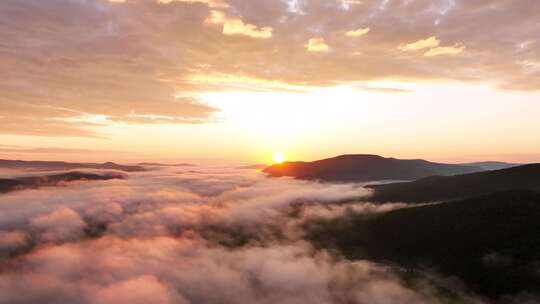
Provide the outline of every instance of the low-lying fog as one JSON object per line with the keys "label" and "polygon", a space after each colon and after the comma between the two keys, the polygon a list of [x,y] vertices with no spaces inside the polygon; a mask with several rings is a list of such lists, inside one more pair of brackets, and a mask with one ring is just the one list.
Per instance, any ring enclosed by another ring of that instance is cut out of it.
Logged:
{"label": "low-lying fog", "polygon": [[304,223],[318,219],[338,217],[348,213],[375,213],[405,207],[405,204],[369,204],[369,192],[359,184],[336,184],[301,181],[285,178],[268,178],[254,170],[229,167],[163,167],[148,172],[130,173],[127,178],[104,181],[79,181],[31,190],[16,191],[0,195],[0,303],[131,303],[192,303],[196,304],[217,303],[446,303],[444,296],[426,280],[405,283],[390,267],[368,261],[350,261],[334,253],[315,249],[305,237]]}

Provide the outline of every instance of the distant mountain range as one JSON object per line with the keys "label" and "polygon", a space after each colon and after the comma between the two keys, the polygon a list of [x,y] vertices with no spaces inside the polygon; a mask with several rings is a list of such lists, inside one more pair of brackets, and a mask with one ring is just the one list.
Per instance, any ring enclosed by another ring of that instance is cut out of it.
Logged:
{"label": "distant mountain range", "polygon": [[371,199],[380,202],[403,202],[416,203],[452,200],[488,194],[494,192],[518,189],[527,190],[540,191],[540,164],[530,164],[498,170],[451,176],[433,176],[410,182],[396,183],[367,186],[375,191]]}
{"label": "distant mountain range", "polygon": [[140,166],[126,165],[120,165],[112,162],[100,163],[74,163],[59,161],[34,161],[12,160],[0,160],[0,168],[43,171],[62,170],[85,169],[103,169],[116,170],[130,172],[147,171],[144,167]]}
{"label": "distant mountain range", "polygon": [[352,181],[359,182],[381,180],[414,180],[430,176],[441,175],[453,175],[484,171],[486,166],[437,163],[419,159],[409,160],[404,160],[393,158],[386,158],[375,155],[363,155],[344,155],[332,158],[309,162],[286,162],[281,164],[277,164],[267,167],[263,171],[274,177],[287,176],[303,179],[347,182]]}
{"label": "distant mountain range", "polygon": [[49,186],[56,186],[61,183],[66,182],[79,181],[120,179],[125,177],[124,175],[112,172],[102,174],[98,174],[82,172],[68,172],[68,173],[44,175],[38,176],[28,176],[16,178],[4,179],[0,179],[0,193],[5,193],[18,190],[33,189]]}
{"label": "distant mountain range", "polygon": [[460,165],[477,167],[481,168],[485,170],[497,170],[520,166],[521,164],[492,161],[483,161],[485,162],[481,162],[465,163]]}

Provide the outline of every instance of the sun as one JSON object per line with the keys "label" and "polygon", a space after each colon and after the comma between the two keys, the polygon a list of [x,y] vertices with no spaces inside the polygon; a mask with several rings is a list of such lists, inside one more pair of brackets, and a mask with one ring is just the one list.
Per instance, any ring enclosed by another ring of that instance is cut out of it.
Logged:
{"label": "sun", "polygon": [[286,159],[284,153],[279,151],[274,153],[272,158],[274,163],[281,163],[285,162]]}

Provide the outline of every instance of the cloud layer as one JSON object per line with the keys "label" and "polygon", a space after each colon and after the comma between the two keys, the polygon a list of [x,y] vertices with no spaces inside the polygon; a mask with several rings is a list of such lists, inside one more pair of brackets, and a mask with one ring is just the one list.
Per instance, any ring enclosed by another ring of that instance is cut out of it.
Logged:
{"label": "cloud layer", "polygon": [[421,280],[407,285],[389,268],[366,261],[350,261],[324,251],[317,250],[304,240],[303,224],[319,219],[330,219],[352,212],[370,214],[406,207],[402,204],[375,205],[364,201],[369,192],[357,184],[323,184],[286,179],[269,179],[250,170],[221,167],[201,168],[198,173],[180,171],[174,167],[163,167],[158,171],[134,173],[127,179],[70,184],[66,187],[21,191],[1,196],[0,213],[0,288],[2,292],[0,303],[70,302],[85,303],[378,303],[437,303],[443,299],[435,287]]}
{"label": "cloud layer", "polygon": [[[514,1],[468,1],[462,0],[370,1],[287,1],[265,0],[254,2],[242,0],[128,0],[118,1],[96,0],[83,1],[65,0],[43,1],[31,0],[0,2],[0,34],[3,38],[0,50],[0,67],[5,73],[0,89],[4,93],[0,98],[0,132],[6,134],[57,136],[104,136],[95,129],[115,122],[145,124],[214,122],[218,110],[199,101],[194,93],[223,88],[221,84],[189,82],[196,74],[199,78],[218,74],[291,84],[318,85],[392,78],[407,79],[452,79],[489,81],[503,88],[531,90],[540,89],[538,38],[540,4],[536,0]],[[429,44],[419,52],[409,51],[421,46],[422,40]]]}

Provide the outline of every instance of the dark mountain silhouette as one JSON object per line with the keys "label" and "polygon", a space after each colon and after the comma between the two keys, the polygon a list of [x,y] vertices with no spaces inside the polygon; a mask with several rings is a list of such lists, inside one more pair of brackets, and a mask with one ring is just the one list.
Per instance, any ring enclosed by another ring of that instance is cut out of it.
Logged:
{"label": "dark mountain silhouette", "polygon": [[145,171],[146,169],[140,166],[124,165],[120,165],[112,162],[100,163],[72,163],[60,161],[34,161],[12,160],[0,160],[0,168],[45,171],[59,170],[88,169],[103,169],[116,170],[130,172]]}
{"label": "dark mountain silhouette", "polygon": [[289,176],[301,179],[313,179],[325,181],[363,181],[386,180],[413,180],[435,175],[452,175],[483,171],[483,169],[478,167],[460,165],[436,163],[418,159],[412,160],[403,160],[392,158],[386,158],[375,155],[343,155],[337,157],[311,162],[287,162],[280,164],[276,164],[266,168],[263,171],[274,177],[285,176]]}
{"label": "dark mountain silhouette", "polygon": [[485,170],[497,170],[509,168],[519,166],[523,164],[508,163],[504,162],[490,161],[483,161],[485,162],[481,162],[465,163],[460,165],[477,167],[481,168]]}
{"label": "dark mountain silhouette", "polygon": [[499,191],[503,191],[517,189],[524,189],[540,191],[540,164],[531,164],[499,170],[452,176],[437,176],[429,177],[411,182],[395,183],[389,184],[367,186],[375,190],[371,200],[382,202],[404,202],[417,203],[458,199],[487,194]]}
{"label": "dark mountain silhouette", "polygon": [[29,176],[6,179],[0,179],[0,193],[5,193],[18,190],[33,189],[48,186],[56,186],[64,182],[81,181],[103,180],[120,179],[126,177],[122,174],[111,172],[99,174],[80,172],[70,172],[66,173],[38,176]]}
{"label": "dark mountain silhouette", "polygon": [[316,246],[336,250],[352,259],[368,259],[392,264],[406,268],[408,273],[422,273],[423,269],[435,270],[446,276],[456,276],[478,293],[485,296],[502,299],[502,295],[514,295],[528,292],[539,293],[540,277],[538,271],[540,258],[540,194],[524,190],[497,193],[465,200],[445,203],[412,207],[375,215],[354,215],[330,221],[315,222],[308,225],[309,237]]}

